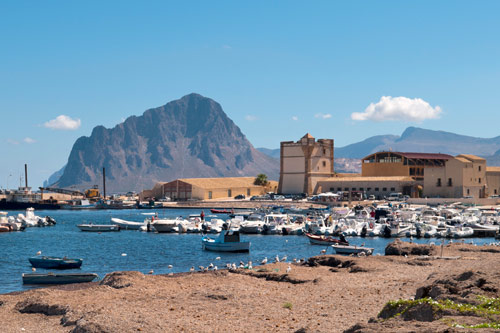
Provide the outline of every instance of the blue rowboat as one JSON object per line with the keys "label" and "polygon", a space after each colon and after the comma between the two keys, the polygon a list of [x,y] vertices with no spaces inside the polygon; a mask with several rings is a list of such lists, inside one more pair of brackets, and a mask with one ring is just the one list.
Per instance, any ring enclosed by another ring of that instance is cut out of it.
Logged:
{"label": "blue rowboat", "polygon": [[80,283],[91,282],[99,276],[94,273],[49,273],[45,274],[33,273],[22,273],[23,284],[63,284]]}
{"label": "blue rowboat", "polygon": [[218,237],[215,240],[207,236],[202,236],[202,248],[209,251],[230,252],[249,252],[250,248],[250,242],[240,242],[240,236],[239,231],[235,230],[222,230]]}
{"label": "blue rowboat", "polygon": [[37,257],[33,257],[29,258],[29,261],[33,267],[37,268],[56,269],[69,269],[78,268],[82,265],[83,259],[70,259],[65,257],[61,258],[62,257],[56,257],[41,256]]}

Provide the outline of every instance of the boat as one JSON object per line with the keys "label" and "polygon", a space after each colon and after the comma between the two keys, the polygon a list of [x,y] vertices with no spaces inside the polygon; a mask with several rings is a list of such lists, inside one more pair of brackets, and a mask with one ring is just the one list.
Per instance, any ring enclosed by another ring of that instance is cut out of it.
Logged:
{"label": "boat", "polygon": [[213,239],[207,236],[202,236],[202,248],[209,251],[232,252],[249,252],[250,248],[250,242],[240,242],[240,234],[238,230],[223,230],[217,238]]}
{"label": "boat", "polygon": [[89,223],[91,224],[81,224],[76,226],[82,231],[89,232],[111,232],[120,231],[120,226],[116,225],[106,224],[98,225],[100,224],[95,224]]}
{"label": "boat", "polygon": [[146,226],[147,226],[147,222],[141,222],[129,221],[117,218],[111,218],[111,223],[115,225],[117,225],[123,230],[140,230],[141,227]]}
{"label": "boat", "polygon": [[374,248],[370,248],[362,246],[348,245],[341,245],[333,244],[335,245],[331,245],[331,246],[335,251],[337,254],[348,254],[346,255],[364,253],[367,255],[371,255],[373,252]]}
{"label": "boat", "polygon": [[56,269],[67,269],[80,268],[84,259],[72,259],[64,257],[54,257],[42,256],[38,256],[29,258],[29,261],[33,267],[37,268]]}
{"label": "boat", "polygon": [[311,244],[318,245],[331,245],[335,244],[344,245],[349,245],[349,244],[346,240],[345,242],[339,239],[329,236],[315,235],[308,233],[304,234],[307,236]]}
{"label": "boat", "polygon": [[221,209],[210,209],[211,213],[216,214],[230,214],[235,212],[231,210]]}
{"label": "boat", "polygon": [[94,273],[54,273],[53,272],[40,274],[40,273],[22,273],[23,284],[63,284],[80,283],[91,282],[99,276]]}
{"label": "boat", "polygon": [[175,219],[154,219],[154,222],[152,223],[151,224],[158,233],[165,233],[174,232],[179,223],[186,221],[182,218],[179,217]]}

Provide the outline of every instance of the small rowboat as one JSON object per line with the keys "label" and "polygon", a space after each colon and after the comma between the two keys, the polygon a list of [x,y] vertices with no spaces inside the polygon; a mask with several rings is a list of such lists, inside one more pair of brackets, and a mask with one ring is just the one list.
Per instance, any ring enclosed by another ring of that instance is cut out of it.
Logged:
{"label": "small rowboat", "polygon": [[341,245],[349,245],[349,243],[347,242],[343,242],[342,240],[334,238],[330,236],[326,236],[314,235],[307,233],[306,234],[311,244],[316,245],[332,245],[336,244]]}
{"label": "small rowboat", "polygon": [[67,258],[40,256],[42,257],[33,257],[29,258],[29,261],[33,267],[37,268],[56,269],[69,269],[78,268],[82,266],[83,259],[71,259]]}
{"label": "small rowboat", "polygon": [[45,274],[33,273],[22,273],[23,284],[63,284],[78,283],[91,282],[99,276],[94,273],[49,273]]}
{"label": "small rowboat", "polygon": [[224,209],[220,210],[222,209],[210,209],[211,213],[216,214],[231,214],[232,212],[232,211]]}
{"label": "small rowboat", "polygon": [[102,225],[94,224],[81,224],[76,226],[82,231],[91,232],[107,232],[120,231],[120,227],[116,225],[112,225],[106,224]]}
{"label": "small rowboat", "polygon": [[331,245],[331,246],[335,251],[338,254],[347,254],[345,255],[354,254],[364,253],[367,255],[371,255],[373,252],[374,248],[363,247],[361,246],[341,245]]}

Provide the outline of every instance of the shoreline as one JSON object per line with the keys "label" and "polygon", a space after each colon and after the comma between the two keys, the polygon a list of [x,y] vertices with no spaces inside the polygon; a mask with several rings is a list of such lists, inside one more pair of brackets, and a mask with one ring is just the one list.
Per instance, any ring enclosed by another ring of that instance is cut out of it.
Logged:
{"label": "shoreline", "polygon": [[403,321],[397,318],[382,321],[376,318],[388,301],[414,298],[419,288],[436,280],[452,281],[467,272],[470,280],[479,274],[486,294],[498,297],[497,284],[499,279],[496,269],[500,263],[500,248],[496,246],[476,246],[468,244],[449,244],[444,247],[446,256],[454,259],[438,258],[440,246],[426,246],[432,250],[431,255],[424,257],[414,249],[423,246],[401,242],[398,248],[408,255],[392,256],[348,257],[336,255],[310,257],[305,264],[275,263],[262,266],[255,266],[253,270],[186,272],[169,275],[147,275],[137,272],[113,272],[99,282],[75,286],[58,286],[0,295],[0,316],[5,332],[19,332],[23,327],[26,331],[49,332],[143,331],[152,332],[174,331],[255,332],[273,331],[282,332],[340,332],[351,328],[353,332],[398,331],[403,330],[443,332],[451,328],[443,321]]}

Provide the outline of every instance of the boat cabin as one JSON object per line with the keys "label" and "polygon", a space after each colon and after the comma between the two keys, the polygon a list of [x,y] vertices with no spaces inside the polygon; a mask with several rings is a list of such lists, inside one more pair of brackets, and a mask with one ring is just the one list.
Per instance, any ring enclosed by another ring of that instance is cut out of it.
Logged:
{"label": "boat cabin", "polygon": [[221,233],[221,236],[223,236],[223,242],[225,243],[240,242],[240,234],[238,230],[228,230]]}

